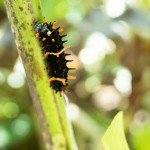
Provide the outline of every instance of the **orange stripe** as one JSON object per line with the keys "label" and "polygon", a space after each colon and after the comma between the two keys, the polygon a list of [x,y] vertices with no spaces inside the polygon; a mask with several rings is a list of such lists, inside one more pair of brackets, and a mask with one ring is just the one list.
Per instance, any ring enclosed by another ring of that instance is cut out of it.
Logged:
{"label": "orange stripe", "polygon": [[46,57],[46,56],[50,54],[50,52],[46,52],[44,56]]}
{"label": "orange stripe", "polygon": [[62,49],[65,50],[71,47],[72,46],[66,46]]}
{"label": "orange stripe", "polygon": [[54,80],[56,80],[56,78],[54,77],[51,78],[47,81],[50,82]]}
{"label": "orange stripe", "polygon": [[74,76],[69,76],[66,78],[71,79],[76,79],[76,77]]}
{"label": "orange stripe", "polygon": [[[50,54],[52,55],[56,55],[58,58],[60,54],[65,50],[71,47],[69,46],[65,46],[60,52],[56,53],[54,53],[46,52],[45,57]],[[53,39],[52,38],[52,40],[53,40]]]}
{"label": "orange stripe", "polygon": [[67,84],[65,83],[65,79],[63,78],[57,78],[53,77],[49,79],[48,82],[54,81],[55,80],[60,81],[64,84],[63,85]]}

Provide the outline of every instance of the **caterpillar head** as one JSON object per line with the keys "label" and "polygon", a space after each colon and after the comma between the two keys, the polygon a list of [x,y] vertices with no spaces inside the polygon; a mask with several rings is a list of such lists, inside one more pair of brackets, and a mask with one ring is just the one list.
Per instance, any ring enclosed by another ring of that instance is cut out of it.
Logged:
{"label": "caterpillar head", "polygon": [[36,24],[34,29],[35,33],[39,33],[47,31],[48,26],[47,23],[44,23],[40,22]]}

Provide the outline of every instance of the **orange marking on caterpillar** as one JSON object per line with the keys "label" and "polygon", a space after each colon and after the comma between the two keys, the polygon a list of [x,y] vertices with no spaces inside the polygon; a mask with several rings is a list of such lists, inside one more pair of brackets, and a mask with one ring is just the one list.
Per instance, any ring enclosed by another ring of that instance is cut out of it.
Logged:
{"label": "orange marking on caterpillar", "polygon": [[56,55],[58,58],[60,54],[67,49],[71,47],[69,46],[65,46],[60,52],[56,53],[54,53],[46,52],[45,57],[50,54],[52,55]]}
{"label": "orange marking on caterpillar", "polygon": [[46,20],[44,16],[43,22],[46,23]]}
{"label": "orange marking on caterpillar", "polygon": [[44,56],[46,57],[46,56],[50,54],[50,52],[46,52]]}
{"label": "orange marking on caterpillar", "polygon": [[58,57],[59,57],[59,53],[54,54]]}
{"label": "orange marking on caterpillar", "polygon": [[58,80],[62,82],[64,86],[66,84],[65,81],[65,79],[64,78],[60,79],[58,77]]}
{"label": "orange marking on caterpillar", "polygon": [[53,55],[57,55],[55,56],[59,57],[59,53],[54,53],[46,52],[44,56],[46,57],[46,56],[50,54]]}
{"label": "orange marking on caterpillar", "polygon": [[52,24],[52,29],[56,28],[55,27],[55,20]]}
{"label": "orange marking on caterpillar", "polygon": [[54,80],[56,80],[56,78],[54,77],[51,78],[47,81],[50,82]]}
{"label": "orange marking on caterpillar", "polygon": [[74,76],[69,76],[66,78],[71,79],[76,79],[76,77]]}
{"label": "orange marking on caterpillar", "polygon": [[65,50],[71,47],[72,46],[66,46],[62,49]]}
{"label": "orange marking on caterpillar", "polygon": [[43,41],[45,41],[46,40],[45,36],[42,40]]}
{"label": "orange marking on caterpillar", "polygon": [[60,32],[65,31],[63,29],[59,29],[58,32]]}
{"label": "orange marking on caterpillar", "polygon": [[48,82],[54,81],[55,80],[60,81],[64,84],[63,85],[67,84],[65,83],[65,79],[63,78],[57,78],[53,77],[49,79]]}
{"label": "orange marking on caterpillar", "polygon": [[39,36],[39,32],[38,34],[37,32],[35,36],[38,37]]}
{"label": "orange marking on caterpillar", "polygon": [[55,39],[52,39],[52,42],[55,42]]}
{"label": "orange marking on caterpillar", "polygon": [[58,58],[60,54],[67,49],[71,47],[69,46],[65,46],[60,52],[56,53],[49,53],[55,55],[56,55]]}

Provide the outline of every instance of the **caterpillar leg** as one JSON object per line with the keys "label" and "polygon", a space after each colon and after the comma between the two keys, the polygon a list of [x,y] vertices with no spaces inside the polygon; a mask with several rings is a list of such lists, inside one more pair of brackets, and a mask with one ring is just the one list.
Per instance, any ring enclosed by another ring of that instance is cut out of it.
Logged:
{"label": "caterpillar leg", "polygon": [[68,86],[61,90],[64,91],[67,93],[71,92],[70,91],[69,89],[71,88],[71,85],[66,85]]}
{"label": "caterpillar leg", "polygon": [[67,89],[63,90],[67,93],[69,93],[69,90]]}
{"label": "caterpillar leg", "polygon": [[60,91],[59,90],[59,95],[62,96],[62,92]]}

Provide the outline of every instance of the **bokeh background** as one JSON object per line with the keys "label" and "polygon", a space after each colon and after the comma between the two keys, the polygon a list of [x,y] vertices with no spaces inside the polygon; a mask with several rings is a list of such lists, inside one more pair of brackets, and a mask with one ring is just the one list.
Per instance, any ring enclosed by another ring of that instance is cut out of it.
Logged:
{"label": "bokeh background", "polygon": [[[124,121],[127,140],[131,150],[149,150],[150,144],[150,55],[150,0],[48,0],[42,0],[42,4],[44,15],[48,21],[57,21],[56,24],[61,26],[68,35],[66,38],[71,46],[71,56],[75,61],[70,65],[74,65],[77,69],[70,74],[76,75],[77,79],[70,83],[71,87],[70,91],[66,94],[70,102],[66,108],[72,121],[75,137],[79,150],[102,150],[101,138],[115,115],[120,110],[124,110]],[[18,56],[14,40],[2,0],[0,0],[0,150],[44,150],[41,139],[40,129],[32,103],[26,80],[26,76],[20,59]]]}

